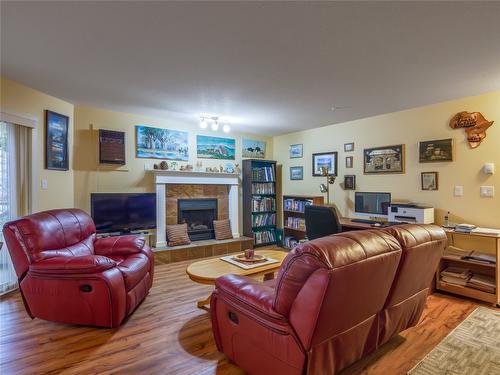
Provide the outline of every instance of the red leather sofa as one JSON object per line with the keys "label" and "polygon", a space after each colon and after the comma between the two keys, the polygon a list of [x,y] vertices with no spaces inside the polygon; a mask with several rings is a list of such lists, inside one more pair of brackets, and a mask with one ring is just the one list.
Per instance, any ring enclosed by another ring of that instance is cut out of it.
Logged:
{"label": "red leather sofa", "polygon": [[422,225],[400,225],[388,229],[347,232],[317,239],[296,247],[285,259],[275,281],[263,283],[245,276],[227,275],[216,280],[216,287],[211,300],[211,312],[213,331],[218,349],[250,374],[335,374],[376,349],[399,332],[417,324],[421,315],[438,262],[447,240],[444,231],[436,226]]}
{"label": "red leather sofa", "polygon": [[78,209],[62,209],[36,213],[5,224],[3,232],[19,282],[19,287],[29,316],[57,322],[107,327],[118,327],[126,317],[130,315],[147,294],[152,285],[154,268],[153,254],[142,237],[132,235],[95,239],[96,228],[90,216]]}

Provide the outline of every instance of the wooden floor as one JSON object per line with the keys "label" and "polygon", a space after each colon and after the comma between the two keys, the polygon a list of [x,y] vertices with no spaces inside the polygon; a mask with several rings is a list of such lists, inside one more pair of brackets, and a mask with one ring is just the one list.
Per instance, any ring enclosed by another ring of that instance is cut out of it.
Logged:
{"label": "wooden floor", "polygon": [[[217,352],[211,331],[211,327],[208,312],[196,308],[195,301],[208,295],[212,288],[189,281],[185,273],[189,261],[157,266],[153,288],[149,295],[132,316],[121,328],[114,330],[63,325],[30,318],[25,313],[19,293],[13,293],[0,301],[0,371],[1,375],[14,374],[193,374],[242,374],[243,372]],[[429,297],[427,307],[419,324],[391,341],[370,357],[355,364],[343,372],[342,375],[353,374],[388,375],[405,374],[470,313],[477,306],[473,301],[436,294]]]}

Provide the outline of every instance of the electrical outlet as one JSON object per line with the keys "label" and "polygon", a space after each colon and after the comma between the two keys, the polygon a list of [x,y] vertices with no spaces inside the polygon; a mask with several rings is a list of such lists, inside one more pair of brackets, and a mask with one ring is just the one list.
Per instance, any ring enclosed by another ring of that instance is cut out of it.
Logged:
{"label": "electrical outlet", "polygon": [[43,190],[47,190],[48,188],[48,183],[47,179],[43,178],[41,181],[41,187]]}
{"label": "electrical outlet", "polygon": [[463,186],[455,186],[454,189],[454,196],[459,197],[463,196],[464,195]]}
{"label": "electrical outlet", "polygon": [[481,186],[480,189],[480,196],[483,197],[494,197],[494,186]]}

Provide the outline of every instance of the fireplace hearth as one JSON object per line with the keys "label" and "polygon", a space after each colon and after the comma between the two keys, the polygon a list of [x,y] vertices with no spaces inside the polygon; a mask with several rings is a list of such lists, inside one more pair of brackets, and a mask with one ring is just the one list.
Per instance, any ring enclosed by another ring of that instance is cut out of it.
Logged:
{"label": "fireplace hearth", "polygon": [[217,219],[217,199],[205,198],[200,199],[178,199],[178,223],[181,224],[186,223],[188,227],[188,234],[191,241],[197,241],[201,240],[214,239],[215,235],[213,225],[213,221]]}

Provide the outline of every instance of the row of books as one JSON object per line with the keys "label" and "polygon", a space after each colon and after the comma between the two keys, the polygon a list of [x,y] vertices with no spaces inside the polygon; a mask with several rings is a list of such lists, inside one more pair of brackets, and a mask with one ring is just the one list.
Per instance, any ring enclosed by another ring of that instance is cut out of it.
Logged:
{"label": "row of books", "polygon": [[272,197],[254,197],[252,200],[252,212],[277,211],[276,210],[276,199]]}
{"label": "row of books", "polygon": [[284,200],[284,209],[288,211],[304,212],[305,210],[305,206],[314,204],[313,203],[313,201],[308,199],[309,200],[298,200],[290,198]]}
{"label": "row of books", "polygon": [[441,272],[441,280],[446,283],[453,285],[472,288],[486,292],[491,293],[496,293],[496,288],[495,277],[471,272],[469,269],[461,267],[450,266],[445,269]]}
{"label": "row of books", "polygon": [[291,249],[295,247],[299,242],[296,238],[289,236],[285,236],[283,239],[283,243],[284,247],[290,248]]}
{"label": "row of books", "polygon": [[253,168],[252,171],[252,180],[255,181],[262,181],[271,182],[275,181],[275,176],[274,169],[273,165],[268,167],[261,167]]}
{"label": "row of books", "polygon": [[306,225],[305,226],[305,221],[303,218],[293,217],[288,217],[286,221],[285,226],[289,228],[297,229],[305,231]]}
{"label": "row of books", "polygon": [[275,194],[275,190],[274,183],[270,182],[266,183],[253,183],[252,186],[252,194]]}
{"label": "row of books", "polygon": [[271,214],[267,213],[266,214],[262,214],[254,215],[252,218],[252,226],[255,227],[264,226],[275,225],[276,223],[276,214],[274,213]]}
{"label": "row of books", "polygon": [[276,236],[274,230],[261,230],[263,231],[258,231],[254,232],[254,241],[255,245],[262,244],[272,243],[276,241]]}

